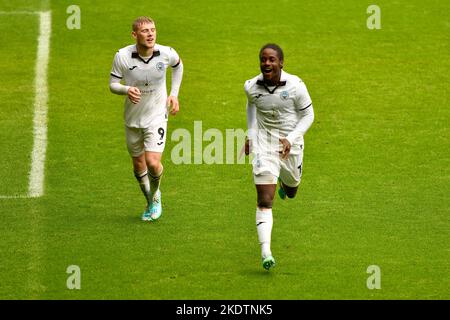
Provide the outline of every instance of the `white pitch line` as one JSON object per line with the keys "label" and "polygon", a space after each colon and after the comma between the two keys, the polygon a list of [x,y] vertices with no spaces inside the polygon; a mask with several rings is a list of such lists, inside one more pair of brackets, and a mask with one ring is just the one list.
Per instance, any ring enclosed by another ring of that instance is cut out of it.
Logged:
{"label": "white pitch line", "polygon": [[22,199],[29,198],[29,196],[27,195],[0,195],[0,199]]}
{"label": "white pitch line", "polygon": [[48,101],[48,88],[47,75],[49,56],[51,29],[51,11],[39,12],[40,24],[40,29],[38,41],[38,46],[36,63],[35,86],[34,115],[33,121],[34,129],[34,140],[32,154],[32,159],[31,168],[29,176],[29,182],[28,197],[41,197],[44,193],[45,162],[47,145],[47,123]]}
{"label": "white pitch line", "polygon": [[32,14],[38,14],[41,12],[35,11],[0,11],[0,15],[15,15]]}

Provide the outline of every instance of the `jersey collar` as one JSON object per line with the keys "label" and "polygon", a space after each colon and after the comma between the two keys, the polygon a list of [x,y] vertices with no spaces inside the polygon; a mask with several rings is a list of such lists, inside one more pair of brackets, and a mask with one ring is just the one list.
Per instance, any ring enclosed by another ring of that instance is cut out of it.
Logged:
{"label": "jersey collar", "polygon": [[263,78],[263,77],[261,73],[260,79],[257,80],[256,84],[262,86],[271,94],[273,94],[277,88],[282,87],[280,86],[285,86],[287,82],[285,79],[285,72],[282,70],[279,84],[277,85],[271,90],[269,88],[264,81]]}
{"label": "jersey collar", "polygon": [[136,50],[132,52],[131,57],[134,59],[138,59],[147,64],[155,57],[160,56],[160,51],[158,50],[154,50],[151,57],[150,58],[146,60],[141,57]]}

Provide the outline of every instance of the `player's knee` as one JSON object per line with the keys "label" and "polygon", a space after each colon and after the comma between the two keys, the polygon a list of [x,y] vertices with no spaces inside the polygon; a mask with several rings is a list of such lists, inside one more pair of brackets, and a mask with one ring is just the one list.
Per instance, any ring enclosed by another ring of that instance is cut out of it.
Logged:
{"label": "player's knee", "polygon": [[287,197],[289,198],[293,198],[295,197],[297,193],[298,187],[288,187],[284,186],[284,189]]}
{"label": "player's knee", "polygon": [[259,197],[258,199],[258,203],[257,204],[259,208],[264,208],[271,209],[272,207],[273,201],[274,200],[267,196],[263,197]]}
{"label": "player's knee", "polygon": [[160,159],[155,157],[147,157],[146,159],[146,163],[149,170],[153,172],[159,171],[161,164]]}
{"label": "player's knee", "polygon": [[145,172],[147,169],[147,167],[146,162],[144,157],[133,157],[133,163],[134,171],[137,173]]}
{"label": "player's knee", "polygon": [[157,161],[147,161],[147,166],[150,171],[157,171],[158,168],[159,170],[160,163]]}

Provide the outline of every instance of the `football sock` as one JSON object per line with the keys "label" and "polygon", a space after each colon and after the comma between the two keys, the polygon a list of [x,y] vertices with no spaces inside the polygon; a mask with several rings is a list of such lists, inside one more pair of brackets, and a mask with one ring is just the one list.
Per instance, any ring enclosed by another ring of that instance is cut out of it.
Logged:
{"label": "football sock", "polygon": [[134,172],[134,174],[146,199],[147,203],[147,205],[149,205],[151,197],[150,196],[150,184],[148,176],[147,171],[143,171],[145,172],[139,173]]}
{"label": "football sock", "polygon": [[261,246],[261,250],[262,258],[266,258],[272,254],[270,248],[271,239],[271,235],[273,223],[272,209],[263,209],[257,208],[256,213],[256,222],[258,237],[259,242]]}
{"label": "football sock", "polygon": [[150,199],[154,199],[153,198],[158,190],[160,185],[160,181],[162,177],[163,171],[163,167],[161,164],[161,169],[159,173],[156,175],[152,175],[149,171],[148,175],[150,179]]}

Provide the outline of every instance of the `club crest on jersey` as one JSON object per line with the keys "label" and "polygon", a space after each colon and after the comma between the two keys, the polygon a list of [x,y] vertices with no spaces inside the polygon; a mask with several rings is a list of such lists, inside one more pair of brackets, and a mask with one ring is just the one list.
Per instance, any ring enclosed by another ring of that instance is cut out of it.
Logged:
{"label": "club crest on jersey", "polygon": [[289,92],[287,91],[282,91],[280,94],[280,98],[283,100],[285,100],[289,98]]}
{"label": "club crest on jersey", "polygon": [[164,71],[164,64],[162,62],[158,62],[156,65],[156,69],[161,72],[162,71]]}

